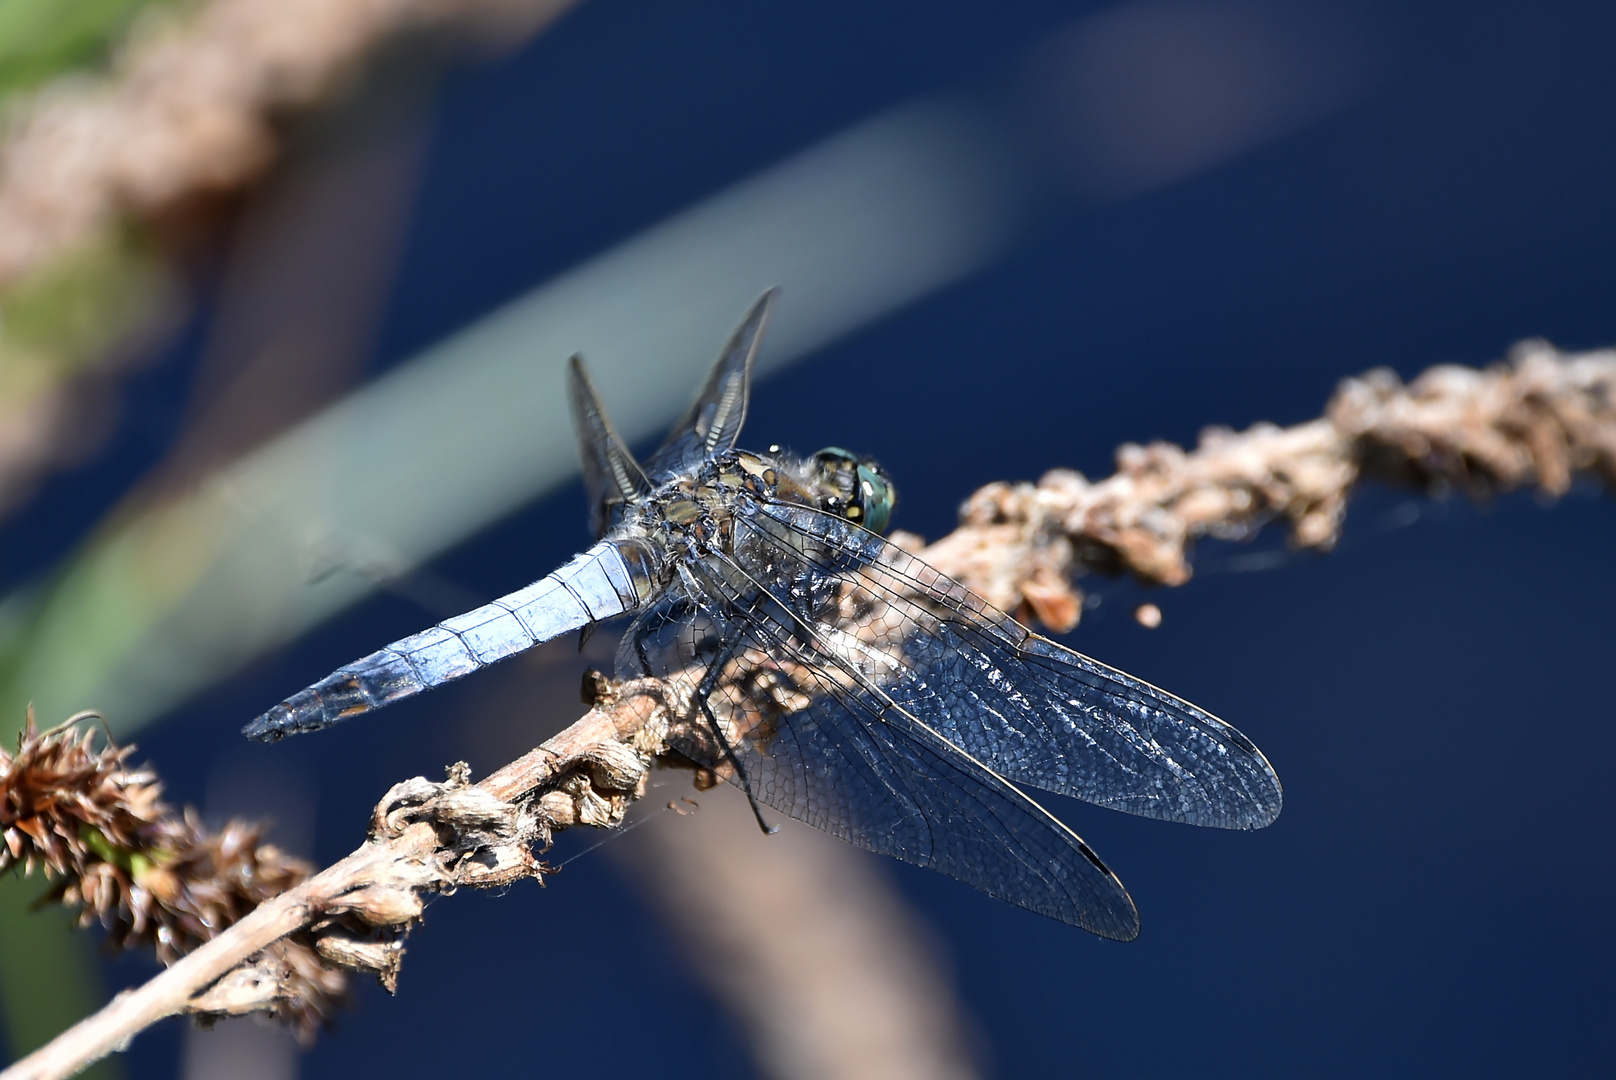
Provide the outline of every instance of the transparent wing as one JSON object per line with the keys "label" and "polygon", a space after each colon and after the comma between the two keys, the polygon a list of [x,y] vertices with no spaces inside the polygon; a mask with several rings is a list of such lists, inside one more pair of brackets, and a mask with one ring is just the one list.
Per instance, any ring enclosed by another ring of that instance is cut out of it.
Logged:
{"label": "transparent wing", "polygon": [[774,596],[788,600],[793,617],[809,624],[841,663],[968,755],[1010,780],[1142,816],[1214,827],[1248,829],[1266,826],[1279,814],[1283,797],[1276,774],[1259,750],[1241,732],[1195,706],[1115,669],[1038,636],[919,559],[848,521],[795,504],[753,504],[753,512],[737,519],[734,549],[738,568]]}
{"label": "transparent wing", "polygon": [[620,507],[646,496],[651,486],[645,474],[611,424],[581,357],[574,355],[568,365],[568,389],[594,536],[604,537]]}
{"label": "transparent wing", "polygon": [[[940,871],[1006,901],[1109,938],[1131,941],[1140,931],[1136,909],[1122,884],[1078,836],[1008,783],[861,681],[799,625],[775,596],[755,590],[745,597],[720,584],[702,606],[704,614],[681,619],[676,609],[660,613],[674,640],[663,640],[650,666],[659,675],[684,678],[725,641],[740,640],[743,648],[728,662],[710,703],[760,802],[866,849]],[[710,728],[699,723],[671,740],[681,752],[737,784],[740,779]]]}
{"label": "transparent wing", "polygon": [[696,400],[671,429],[662,446],[649,458],[646,471],[659,482],[676,473],[686,471],[733,448],[743,425],[749,399],[751,370],[778,292],[772,288],[759,297],[726,344]]}

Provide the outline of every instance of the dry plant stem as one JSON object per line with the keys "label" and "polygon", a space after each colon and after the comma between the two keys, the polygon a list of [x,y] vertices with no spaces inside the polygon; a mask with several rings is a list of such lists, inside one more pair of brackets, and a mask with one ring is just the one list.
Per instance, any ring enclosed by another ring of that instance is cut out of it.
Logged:
{"label": "dry plant stem", "polygon": [[[336,916],[355,915],[368,924],[385,927],[407,926],[420,916],[424,894],[466,886],[497,886],[541,872],[528,851],[552,832],[578,823],[613,824],[636,793],[652,755],[662,749],[667,723],[660,684],[625,684],[618,699],[595,709],[549,741],[475,785],[410,781],[395,787],[379,807],[370,840],[346,858],[293,889],[271,899],[143,985],[118,995],[110,1004],[1,1073],[0,1080],[51,1080],[71,1076],[124,1045],[157,1020],[184,1013],[227,1014],[251,1012],[273,997],[273,973],[252,967],[252,958],[291,933],[313,929]],[[342,935],[334,948],[320,948],[328,959],[340,958]]]}
{"label": "dry plant stem", "polygon": [[1616,488],[1616,349],[1568,355],[1539,340],[1517,344],[1508,362],[1480,370],[1449,365],[1431,368],[1406,385],[1387,369],[1343,381],[1321,419],[1288,428],[1262,423],[1242,432],[1210,427],[1192,452],[1168,443],[1121,446],[1115,475],[1094,483],[1071,470],[1054,470],[1035,484],[991,484],[977,492],[963,506],[961,528],[924,551],[923,558],[1002,609],[1032,616],[1059,632],[1076,626],[1083,602],[1071,579],[1086,570],[1130,573],[1149,584],[1180,585],[1190,578],[1189,550],[1198,537],[1244,538],[1274,519],[1286,521],[1296,546],[1327,551],[1338,539],[1350,489],[1366,477],[1440,494],[1454,490],[1481,496],[1534,484],[1549,495],[1562,495],[1579,473]]}
{"label": "dry plant stem", "polygon": [[95,80],[62,80],[14,111],[0,153],[0,289],[125,216],[144,218],[198,193],[232,188],[253,179],[274,156],[278,143],[276,118],[287,110],[309,105],[328,93],[376,45],[404,29],[451,24],[488,29],[507,37],[532,31],[570,5],[572,0],[211,0],[189,21],[138,35],[123,49],[110,76]]}
{"label": "dry plant stem", "polygon": [[[151,947],[161,962],[170,964],[271,898],[302,884],[315,869],[263,840],[263,827],[236,818],[210,829],[190,809],[183,812],[162,800],[162,785],[152,770],[131,766],[134,747],[100,740],[99,717],[84,713],[55,728],[40,732],[31,709],[14,753],[0,749],[0,876],[17,867],[28,877],[37,868],[54,885],[38,902],[57,902],[75,911],[78,927],[102,926],[108,947],[123,950]],[[279,941],[260,963],[274,965],[279,977],[273,1012],[308,1038],[331,1016],[345,993],[346,973],[323,963],[309,940]]]}
{"label": "dry plant stem", "polygon": [[[430,850],[411,832],[387,849],[362,849],[302,885],[257,908],[226,932],[183,958],[139,988],[119,995],[107,1006],[0,1074],[8,1080],[70,1077],[106,1055],[124,1048],[136,1034],[165,1017],[189,1011],[191,1000],[259,951],[309,923],[325,898],[338,896],[355,888],[355,882],[370,881],[395,861],[419,856]],[[431,837],[431,826],[419,827]]]}

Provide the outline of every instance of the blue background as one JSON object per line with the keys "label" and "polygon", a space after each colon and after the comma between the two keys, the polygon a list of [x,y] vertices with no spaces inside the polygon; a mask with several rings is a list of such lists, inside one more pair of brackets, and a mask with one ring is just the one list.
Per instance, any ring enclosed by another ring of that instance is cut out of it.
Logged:
{"label": "blue background", "polygon": [[[1070,643],[1228,716],[1265,749],[1286,785],[1286,811],[1267,831],[1234,835],[1163,825],[1053,800],[1131,888],[1145,923],[1140,941],[1121,947],[997,903],[939,876],[884,863],[945,950],[986,1067],[998,1075],[1609,1075],[1615,1064],[1609,762],[1616,759],[1610,687],[1616,505],[1584,486],[1556,505],[1522,493],[1480,507],[1369,488],[1353,501],[1342,545],[1329,556],[1285,556],[1278,537],[1257,541],[1280,565],[1241,573],[1236,545],[1204,544],[1189,587],[1147,593],[1167,614],[1160,630],[1143,631],[1127,614],[1147,591],[1113,582]],[[1085,203],[1049,180],[1029,235],[1005,259],[757,386],[744,442],[852,446],[880,457],[901,486],[897,526],[937,538],[976,485],[1067,466],[1101,477],[1121,441],[1192,441],[1203,424],[1296,423],[1318,415],[1338,378],[1382,364],[1408,377],[1436,362],[1486,363],[1528,335],[1576,349],[1616,342],[1616,8],[1600,3],[1364,5],[1385,68],[1377,89],[1351,109],[1170,188],[1107,204]],[[414,220],[370,366],[378,372],[534,285],[752,172],[884,108],[935,91],[971,93],[1011,111],[1027,52],[1091,6],[1053,3],[710,4],[593,0],[516,54],[454,72],[441,91]],[[396,1000],[369,989],[304,1061],[304,1076],[458,1072],[468,1046],[488,1073],[751,1076],[755,1070],[734,1027],[609,859],[590,857],[551,885],[437,902],[412,942]],[[340,858],[388,784],[463,756],[495,765],[487,738],[435,719],[496,692],[468,684],[275,753],[318,816],[317,860]],[[203,800],[205,777],[246,753],[234,732],[268,702],[425,621],[419,608],[386,596],[363,605],[142,734],[141,745],[180,799]],[[102,456],[53,481],[0,537],[11,580],[43,569],[81,534],[176,436],[207,305],[167,357],[133,379],[120,425]],[[586,540],[583,498],[574,486],[525,510],[440,560],[436,572],[481,596],[503,593],[561,562]],[[139,1038],[126,1059],[132,1076],[173,1074],[180,1034],[173,1023]],[[150,966],[130,958],[111,966],[114,981],[143,979]],[[546,724],[577,712],[562,700]]]}

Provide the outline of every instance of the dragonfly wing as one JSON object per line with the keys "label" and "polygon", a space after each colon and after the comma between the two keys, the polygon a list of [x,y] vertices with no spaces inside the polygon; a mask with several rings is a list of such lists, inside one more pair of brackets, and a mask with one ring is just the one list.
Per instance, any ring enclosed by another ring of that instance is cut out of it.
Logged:
{"label": "dragonfly wing", "polygon": [[[1138,914],[1122,883],[1078,836],[1009,783],[885,697],[866,688],[810,638],[802,636],[775,597],[715,594],[696,617],[667,625],[678,639],[664,644],[653,672],[694,681],[702,666],[693,662],[732,634],[744,642],[709,700],[758,801],[868,850],[942,872],[1001,899],[1114,940],[1132,940],[1139,932]],[[739,776],[707,725],[699,722],[670,740],[680,752],[738,784]]]}
{"label": "dragonfly wing", "polygon": [[663,444],[648,461],[647,473],[659,480],[696,466],[733,448],[743,425],[749,400],[751,371],[778,291],[772,288],[759,297],[726,344],[696,400],[671,429]]}
{"label": "dragonfly wing", "polygon": [[568,390],[591,515],[591,525],[597,538],[606,533],[618,508],[644,497],[652,488],[646,475],[611,424],[581,358],[575,355],[568,364]]}
{"label": "dragonfly wing", "polygon": [[763,503],[737,525],[736,561],[774,595],[791,598],[795,616],[817,629],[843,660],[893,701],[989,768],[1013,781],[1146,817],[1233,829],[1259,828],[1273,822],[1283,804],[1280,782],[1262,753],[1238,730],[1180,698],[1032,633],[923,561],[849,522],[805,506]]}

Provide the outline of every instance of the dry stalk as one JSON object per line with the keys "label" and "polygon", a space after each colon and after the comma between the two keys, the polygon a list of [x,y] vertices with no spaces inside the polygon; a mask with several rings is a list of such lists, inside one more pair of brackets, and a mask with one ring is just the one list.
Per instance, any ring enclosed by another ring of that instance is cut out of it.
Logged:
{"label": "dry stalk", "polygon": [[330,92],[371,49],[403,30],[445,24],[497,25],[506,33],[532,30],[571,5],[571,0],[279,0],[211,0],[192,18],[134,35],[104,79],[62,80],[13,110],[0,155],[0,290],[125,217],[144,219],[168,210],[186,197],[240,186],[256,176],[274,157],[279,145],[278,120],[289,110],[309,106]]}
{"label": "dry stalk", "polygon": [[[1384,370],[1342,383],[1324,418],[1287,429],[1261,424],[1241,433],[1210,429],[1192,453],[1164,443],[1118,450],[1119,473],[1095,484],[1070,471],[1051,472],[1037,485],[992,484],[966,501],[961,528],[920,554],[999,606],[1032,613],[1059,630],[1075,623],[1082,601],[1069,576],[1087,569],[1130,573],[1169,586],[1189,580],[1188,548],[1197,537],[1244,537],[1275,518],[1289,522],[1296,544],[1326,550],[1338,537],[1349,489],[1363,477],[1482,495],[1534,483],[1551,494],[1563,493],[1580,472],[1616,487],[1616,350],[1564,356],[1542,342],[1518,345],[1509,363],[1484,370],[1436,367],[1406,386]],[[425,895],[465,886],[498,886],[545,872],[533,854],[557,830],[579,824],[613,826],[640,793],[651,759],[665,751],[670,725],[687,712],[668,683],[641,680],[616,686],[598,683],[595,708],[556,737],[474,786],[460,764],[441,785],[418,778],[396,785],[377,808],[367,843],[346,859],[253,909],[232,926],[0,1075],[0,1080],[42,1080],[71,1075],[163,1017],[185,1013],[216,1015],[271,1009],[287,996],[289,975],[273,949],[291,935],[302,935],[327,964],[376,972],[390,985],[401,957],[400,934],[420,918]]]}
{"label": "dry stalk", "polygon": [[[75,910],[80,928],[100,923],[112,948],[152,947],[160,961],[169,965],[269,898],[305,881],[314,868],[261,841],[262,828],[234,818],[218,831],[207,829],[190,809],[180,812],[161,801],[161,785],[152,771],[129,766],[133,746],[97,745],[94,714],[83,714],[52,730],[38,732],[31,710],[14,755],[0,751],[0,875],[19,865],[28,876],[38,867],[55,884],[35,905],[53,901]],[[288,939],[275,944],[265,958],[284,974],[272,1010],[307,1039],[331,1015],[345,991],[345,976],[321,963],[307,941]]]}
{"label": "dry stalk", "polygon": [[347,858],[254,908],[223,932],[190,951],[144,985],[118,995],[107,1006],[0,1073],[4,1080],[46,1080],[71,1076],[102,1057],[127,1045],[135,1035],[162,1018],[187,1013],[206,1018],[272,1010],[293,991],[290,981],[307,973],[290,970],[275,947],[293,934],[310,943],[326,969],[351,968],[375,973],[391,990],[402,958],[401,935],[421,918],[425,896],[462,887],[499,887],[546,872],[532,850],[546,846],[554,832],[579,824],[613,826],[640,793],[652,758],[663,750],[670,713],[662,684],[649,680],[612,687],[588,714],[552,739],[478,783],[470,784],[465,764],[453,766],[443,784],[417,778],[395,785],[377,806],[366,843]]}
{"label": "dry stalk", "polygon": [[[1457,490],[1478,497],[1534,484],[1553,497],[1563,494],[1579,473],[1616,488],[1616,349],[1567,355],[1538,340],[1517,344],[1508,361],[1483,370],[1447,365],[1429,369],[1407,385],[1385,368],[1343,381],[1321,419],[1287,428],[1261,423],[1241,432],[1209,427],[1192,452],[1166,442],[1119,447],[1116,474],[1096,483],[1071,470],[1051,470],[1036,484],[991,483],[965,501],[958,530],[923,551],[925,560],[998,606],[1063,632],[1076,626],[1084,604],[1073,578],[1087,571],[1132,574],[1148,584],[1180,585],[1190,579],[1189,549],[1199,537],[1246,538],[1272,520],[1286,521],[1296,546],[1327,551],[1339,537],[1350,489],[1366,477],[1438,495]],[[899,537],[904,546],[919,547],[919,538]]]}

